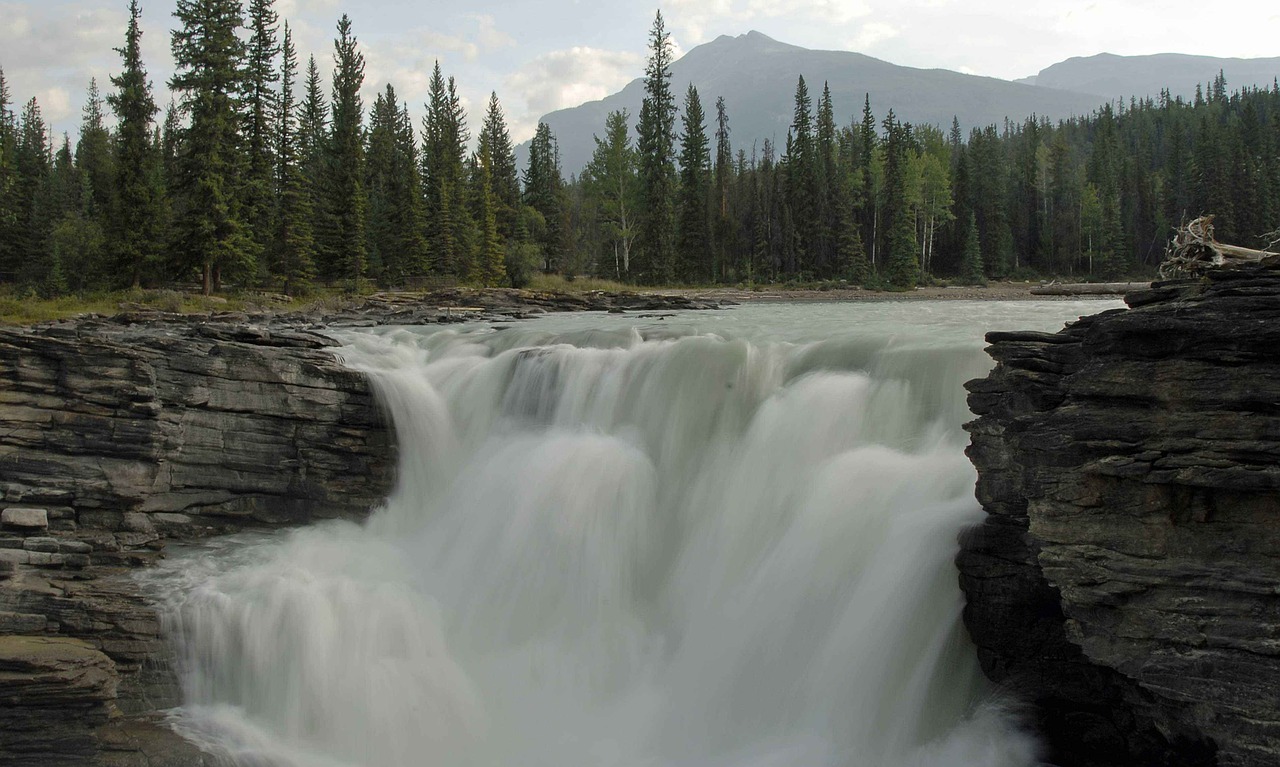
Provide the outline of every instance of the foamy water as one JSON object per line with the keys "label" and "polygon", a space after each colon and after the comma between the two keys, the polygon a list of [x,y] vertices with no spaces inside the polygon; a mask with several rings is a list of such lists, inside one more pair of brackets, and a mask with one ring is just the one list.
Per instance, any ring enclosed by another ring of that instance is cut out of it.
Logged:
{"label": "foamy water", "polygon": [[637,767],[1022,766],[1036,764],[1036,743],[985,686],[959,618],[962,602],[953,563],[959,530],[982,519],[972,492],[975,475],[964,456],[965,382],[989,370],[981,335],[991,329],[1056,329],[1066,320],[1114,306],[1112,302],[755,305],[661,319],[591,315],[557,316],[505,327],[403,328],[344,334],[341,356],[369,375],[394,426],[400,450],[399,485],[366,524],[334,523],[280,535],[228,538],[170,559],[149,578],[170,606],[170,632],[179,649],[186,702],[178,717],[182,731],[243,764],[392,767],[423,766]]}

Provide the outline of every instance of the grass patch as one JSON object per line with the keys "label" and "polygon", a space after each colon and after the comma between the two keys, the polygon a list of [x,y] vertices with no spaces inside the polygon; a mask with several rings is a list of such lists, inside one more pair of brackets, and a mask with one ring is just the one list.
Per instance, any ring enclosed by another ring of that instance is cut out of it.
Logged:
{"label": "grass patch", "polygon": [[563,275],[553,274],[535,273],[526,289],[548,292],[552,291],[571,294],[576,294],[594,291],[617,292],[635,292],[636,287],[612,280],[590,277],[577,277],[572,280],[567,280]]}

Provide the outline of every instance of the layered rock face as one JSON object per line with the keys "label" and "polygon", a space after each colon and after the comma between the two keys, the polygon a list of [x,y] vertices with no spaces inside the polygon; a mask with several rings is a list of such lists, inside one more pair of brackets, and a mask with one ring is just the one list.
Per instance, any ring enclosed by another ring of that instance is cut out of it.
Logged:
{"label": "layered rock face", "polygon": [[965,536],[958,562],[968,602],[965,618],[989,677],[1027,697],[1052,750],[1049,760],[1062,765],[1272,765],[1280,763],[1280,271],[1261,269],[1212,272],[1206,280],[1163,284],[1126,298],[1132,308],[1083,319],[1057,334],[993,333],[988,336],[997,366],[988,378],[970,383],[971,458],[979,470],[978,497],[989,514],[985,523]]}
{"label": "layered rock face", "polygon": [[179,704],[180,695],[156,613],[128,571],[155,561],[168,538],[214,534],[243,528],[302,523],[320,518],[361,516],[386,496],[394,467],[391,440],[363,376],[340,366],[322,336],[295,329],[188,320],[132,324],[128,320],[71,322],[37,329],[0,328],[0,764],[19,765],[204,765],[216,762],[166,728],[156,712]]}
{"label": "layered rock face", "polygon": [[305,522],[317,518],[359,515],[384,494],[393,462],[387,460],[388,440],[364,378],[342,367],[324,347],[332,342],[313,333],[198,322],[133,325],[101,322],[68,324],[37,329],[0,328],[0,498],[6,505],[46,507],[57,524],[119,532],[226,530],[248,525]]}

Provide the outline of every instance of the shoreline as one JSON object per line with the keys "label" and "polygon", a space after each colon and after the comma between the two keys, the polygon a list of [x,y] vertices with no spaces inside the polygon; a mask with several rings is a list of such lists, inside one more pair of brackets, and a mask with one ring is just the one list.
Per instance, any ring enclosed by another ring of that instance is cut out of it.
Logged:
{"label": "shoreline", "polygon": [[1087,300],[1116,300],[1122,297],[1121,293],[1076,295],[1036,295],[1030,291],[1044,286],[1040,283],[1020,282],[999,282],[981,286],[928,286],[900,292],[870,290],[852,287],[827,290],[797,289],[750,290],[735,288],[671,288],[653,292],[656,294],[677,295],[705,301],[729,301],[741,303],[758,302],[861,302],[940,300],[1020,301]]}

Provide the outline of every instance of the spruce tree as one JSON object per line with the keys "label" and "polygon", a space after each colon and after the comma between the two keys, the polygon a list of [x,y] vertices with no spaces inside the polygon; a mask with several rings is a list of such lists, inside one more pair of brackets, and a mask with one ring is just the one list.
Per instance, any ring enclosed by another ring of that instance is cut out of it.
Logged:
{"label": "spruce tree", "polygon": [[636,151],[630,142],[627,111],[621,110],[610,113],[606,119],[604,139],[594,136],[595,150],[583,178],[590,195],[594,198],[596,211],[605,234],[605,243],[611,246],[613,257],[611,276],[617,279],[631,280],[631,247],[634,236],[637,200]]}
{"label": "spruce tree", "polygon": [[326,168],[327,174],[328,210],[332,226],[327,232],[330,261],[324,276],[329,279],[350,280],[351,289],[356,290],[365,273],[367,254],[365,233],[367,206],[367,197],[364,184],[363,109],[359,91],[363,84],[365,62],[352,32],[350,18],[344,13],[337,25],[338,36],[334,42],[334,62],[332,120]]}
{"label": "spruce tree", "polygon": [[453,78],[444,78],[437,60],[429,85],[427,112],[423,120],[422,145],[423,187],[426,200],[426,237],[436,270],[444,276],[465,280],[470,276],[469,264],[473,225],[471,214],[467,205],[465,159],[469,137],[463,112]]}
{"label": "spruce tree", "polygon": [[711,205],[713,251],[715,255],[711,279],[718,281],[725,278],[735,266],[730,254],[735,244],[735,229],[730,203],[735,173],[727,110],[724,98],[718,97],[716,103],[716,151],[713,172],[713,189]]}
{"label": "spruce tree", "polygon": [[791,254],[785,269],[790,273],[810,272],[814,266],[812,262],[817,250],[816,238],[818,227],[816,157],[812,120],[812,102],[804,78],[800,75],[796,88],[792,121],[786,160],[787,197],[792,220]]}
{"label": "spruce tree", "polygon": [[17,245],[17,215],[16,122],[11,107],[11,97],[2,67],[0,67],[0,283],[14,281],[16,277],[16,266],[20,261]]}
{"label": "spruce tree", "polygon": [[10,266],[20,283],[43,291],[51,271],[48,249],[48,238],[52,225],[43,198],[52,170],[52,156],[48,142],[47,127],[37,100],[33,97],[24,106],[18,127],[14,155],[15,159],[16,185],[12,214],[14,218],[14,254],[17,260]]}
{"label": "spruce tree", "polygon": [[280,106],[275,84],[281,79],[276,69],[276,57],[282,52],[278,40],[278,16],[273,7],[273,0],[249,0],[248,27],[250,31],[245,60],[245,91],[243,103],[243,138],[247,166],[242,188],[246,222],[255,241],[264,252],[274,245],[274,209],[276,162],[274,156],[274,135],[278,127]]}
{"label": "spruce tree", "polygon": [[115,172],[110,133],[105,125],[104,104],[96,79],[91,80],[82,116],[79,139],[75,151],[75,163],[84,175],[88,190],[84,200],[86,215],[95,218],[102,223],[108,223],[114,208],[112,201],[115,185]]}
{"label": "spruce tree", "polygon": [[814,228],[811,257],[816,277],[834,277],[835,245],[834,241],[838,227],[835,189],[841,181],[838,177],[836,127],[833,101],[828,83],[824,82],[823,91],[818,105],[815,130],[814,185]]}
{"label": "spruce tree", "polygon": [[496,93],[491,93],[484,121],[479,135],[477,151],[479,155],[489,155],[493,192],[495,199],[495,215],[499,232],[504,241],[509,241],[515,236],[516,220],[521,203],[519,175],[512,142],[503,111]]}
{"label": "spruce tree", "polygon": [[479,227],[478,250],[472,261],[471,281],[486,287],[492,287],[501,284],[507,277],[504,263],[505,251],[497,226],[496,211],[497,203],[493,188],[493,177],[490,169],[491,161],[486,150],[480,154],[478,160],[479,186],[479,212],[477,216]]}
{"label": "spruce tree", "polygon": [[418,172],[418,156],[407,108],[401,109],[392,86],[388,84],[384,92],[378,96],[371,112],[366,166],[369,201],[368,235],[371,273],[380,268],[384,283],[400,285],[424,273],[426,265],[426,248],[422,230],[422,203]]}
{"label": "spruce tree", "polygon": [[279,201],[276,242],[271,267],[272,274],[282,281],[283,291],[287,296],[306,291],[315,273],[312,195],[302,165],[300,138],[295,111],[293,84],[297,69],[297,60],[290,28],[286,22],[283,35],[280,104],[275,152]]}
{"label": "spruce tree", "polygon": [[184,266],[199,271],[206,296],[220,286],[223,270],[252,273],[256,255],[256,247],[244,224],[237,190],[243,165],[239,145],[239,96],[243,89],[242,67],[244,46],[236,33],[243,25],[239,0],[178,0],[175,14],[181,26],[172,32],[171,41],[176,70],[169,86],[179,95],[183,110],[191,120],[185,132],[175,193],[175,250],[184,257]]}
{"label": "spruce tree", "polygon": [[674,152],[674,124],[676,107],[670,84],[673,53],[672,44],[659,10],[650,33],[650,54],[646,68],[644,82],[645,95],[637,125],[641,203],[638,213],[634,271],[638,281],[650,284],[670,284],[674,275],[674,195],[675,187]]}
{"label": "spruce tree", "polygon": [[705,282],[711,278],[711,262],[710,230],[707,212],[710,167],[709,144],[705,129],[705,117],[697,90],[690,84],[686,93],[680,156],[680,179],[676,212],[677,220],[677,252],[680,278],[687,283]]}
{"label": "spruce tree", "polygon": [[565,254],[563,246],[564,238],[563,224],[564,214],[563,185],[554,137],[546,123],[539,123],[530,145],[528,165],[524,177],[524,202],[541,217],[541,230],[533,233],[535,242],[540,246],[544,271],[551,273],[560,269]]}
{"label": "spruce tree", "polygon": [[975,214],[970,212],[965,243],[961,263],[961,280],[968,285],[985,285],[985,277],[983,273],[983,261]]}
{"label": "spruce tree", "polygon": [[115,264],[122,281],[134,287],[140,286],[144,272],[154,272],[160,256],[160,208],[163,191],[159,184],[159,158],[152,140],[153,119],[158,110],[151,96],[150,87],[141,59],[140,43],[142,33],[139,26],[140,11],[137,0],[131,0],[129,21],[124,47],[116,49],[123,59],[123,72],[110,80],[118,91],[107,98],[117,117],[114,208],[108,232],[115,254]]}
{"label": "spruce tree", "polygon": [[885,192],[884,223],[886,235],[886,250],[885,279],[891,287],[901,290],[913,289],[917,285],[920,275],[915,224],[908,202],[908,161],[909,127],[897,121],[891,108],[885,120]]}

